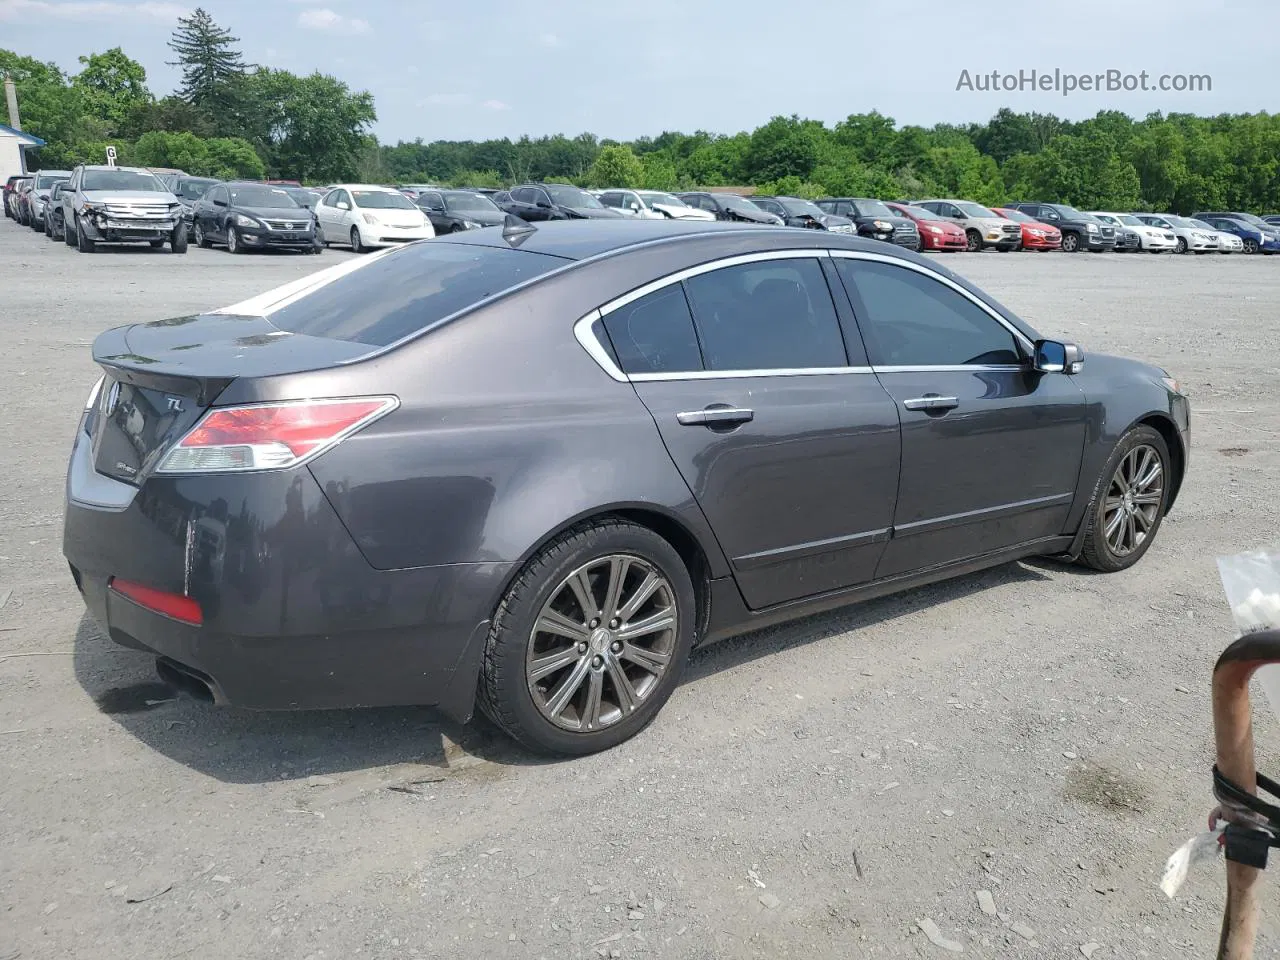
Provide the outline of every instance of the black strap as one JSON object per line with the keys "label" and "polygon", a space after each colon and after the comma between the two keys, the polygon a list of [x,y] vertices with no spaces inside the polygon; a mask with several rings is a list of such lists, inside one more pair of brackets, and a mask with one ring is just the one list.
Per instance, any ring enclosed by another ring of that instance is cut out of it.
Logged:
{"label": "black strap", "polygon": [[[1229,860],[1260,869],[1266,869],[1269,847],[1280,847],[1280,806],[1268,802],[1244,789],[1223,775],[1216,765],[1213,769],[1215,797],[1225,805],[1247,809],[1266,823],[1257,825],[1229,823],[1224,831],[1224,855]],[[1257,772],[1256,781],[1259,790],[1280,799],[1280,784]]]}

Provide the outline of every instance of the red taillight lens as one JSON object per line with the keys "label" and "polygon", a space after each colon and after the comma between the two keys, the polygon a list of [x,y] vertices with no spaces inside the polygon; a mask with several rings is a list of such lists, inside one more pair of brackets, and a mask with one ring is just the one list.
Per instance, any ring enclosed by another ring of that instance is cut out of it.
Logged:
{"label": "red taillight lens", "polygon": [[280,469],[295,466],[311,458],[394,409],[399,403],[394,396],[283,402],[211,409],[160,462],[156,473],[193,473]]}
{"label": "red taillight lens", "polygon": [[192,625],[201,625],[203,621],[202,612],[196,601],[183,595],[171,593],[113,577],[109,582],[110,589],[149,610]]}

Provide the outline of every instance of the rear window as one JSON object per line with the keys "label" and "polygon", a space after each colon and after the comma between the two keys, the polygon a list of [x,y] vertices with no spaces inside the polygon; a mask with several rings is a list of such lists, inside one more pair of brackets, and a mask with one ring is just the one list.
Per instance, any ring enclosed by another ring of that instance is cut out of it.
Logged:
{"label": "rear window", "polygon": [[356,342],[382,347],[421,331],[455,313],[571,262],[564,258],[505,248],[432,241],[411,245],[376,258],[267,316],[276,328],[297,334]]}

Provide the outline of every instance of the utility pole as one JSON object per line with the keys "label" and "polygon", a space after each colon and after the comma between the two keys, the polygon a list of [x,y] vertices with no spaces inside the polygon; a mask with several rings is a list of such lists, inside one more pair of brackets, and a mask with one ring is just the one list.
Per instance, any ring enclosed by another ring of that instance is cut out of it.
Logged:
{"label": "utility pole", "polygon": [[16,92],[16,88],[13,79],[6,74],[4,81],[5,98],[7,103],[9,122],[9,126],[16,130],[21,131],[21,127]]}

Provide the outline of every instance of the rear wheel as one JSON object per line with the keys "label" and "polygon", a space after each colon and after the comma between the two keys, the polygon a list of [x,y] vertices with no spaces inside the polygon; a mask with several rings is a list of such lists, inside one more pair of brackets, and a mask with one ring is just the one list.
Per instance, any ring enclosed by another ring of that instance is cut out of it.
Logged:
{"label": "rear wheel", "polygon": [[207,249],[212,245],[204,231],[203,226],[197,221],[194,225],[194,239],[197,246],[202,249]]}
{"label": "rear wheel", "polygon": [[968,252],[978,252],[982,250],[982,238],[980,233],[975,230],[966,230],[967,246]]}
{"label": "rear wheel", "polygon": [[1136,563],[1149,548],[1161,524],[1171,488],[1170,455],[1164,439],[1158,431],[1146,425],[1132,428],[1118,442],[1103,472],[1103,479],[1087,518],[1088,525],[1080,562],[1099,571],[1112,572],[1125,569]]}
{"label": "rear wheel", "polygon": [[479,705],[500,728],[529,748],[550,753],[582,755],[610,748],[635,735],[653,719],[674,690],[694,638],[697,606],[690,575],[676,550],[652,530],[621,520],[601,520],[575,527],[554,540],[529,562],[508,591],[495,616],[486,647],[479,687]]}

